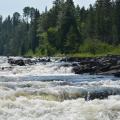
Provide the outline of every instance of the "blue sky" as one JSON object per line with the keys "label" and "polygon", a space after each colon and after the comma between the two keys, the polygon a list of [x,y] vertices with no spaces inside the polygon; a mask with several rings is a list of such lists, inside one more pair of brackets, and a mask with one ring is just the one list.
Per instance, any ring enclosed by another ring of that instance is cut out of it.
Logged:
{"label": "blue sky", "polygon": [[[14,12],[18,12],[22,13],[22,9],[26,6],[31,6],[39,9],[41,13],[43,10],[44,12],[45,7],[48,6],[46,7],[51,8],[52,6],[52,4],[53,0],[0,0],[0,14],[5,17],[10,14],[13,14]],[[80,4],[78,5],[88,7],[90,3],[92,4],[96,1],[94,0],[74,0],[75,4]]]}

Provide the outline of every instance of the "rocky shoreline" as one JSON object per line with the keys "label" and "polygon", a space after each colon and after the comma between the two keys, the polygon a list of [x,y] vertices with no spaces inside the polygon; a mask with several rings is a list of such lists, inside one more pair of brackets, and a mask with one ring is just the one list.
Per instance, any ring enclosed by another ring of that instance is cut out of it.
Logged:
{"label": "rocky shoreline", "polygon": [[[64,61],[64,64],[60,65],[66,67],[72,66],[73,67],[72,71],[76,74],[82,74],[86,73],[91,74],[108,75],[113,75],[117,77],[120,77],[120,55],[107,55],[107,56],[91,58],[90,57],[86,58],[74,57],[68,57],[59,59],[59,62],[63,63]],[[48,62],[52,62],[52,58],[48,57],[48,58],[20,58],[21,59],[8,58],[8,63],[12,65],[14,65],[25,66],[26,64],[30,65],[35,64],[41,62],[41,63],[44,62],[44,63]]]}
{"label": "rocky shoreline", "polygon": [[[120,56],[114,55],[116,56],[110,55],[108,56],[103,57],[89,58],[74,58],[74,60],[78,62],[79,66],[74,67],[73,70],[76,74],[82,74],[86,73],[93,74],[108,75],[113,75],[117,77],[120,77]],[[70,58],[70,60],[69,63],[71,60]]]}

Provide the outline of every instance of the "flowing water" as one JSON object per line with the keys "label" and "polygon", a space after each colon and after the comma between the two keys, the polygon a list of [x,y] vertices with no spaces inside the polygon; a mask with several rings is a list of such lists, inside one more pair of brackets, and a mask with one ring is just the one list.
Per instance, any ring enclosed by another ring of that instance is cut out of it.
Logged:
{"label": "flowing water", "polygon": [[[64,67],[60,65],[64,63],[62,63],[55,61],[51,63],[39,63],[34,65],[18,66],[12,66],[7,63],[7,57],[0,57],[0,120],[120,120],[120,82],[119,78],[116,78],[112,76],[94,75],[90,75],[86,74],[82,75],[75,75],[72,71],[72,67]],[[101,93],[99,92],[102,91],[110,95],[108,98],[100,100],[100,99],[89,100],[89,94]],[[85,101],[85,96],[86,98],[87,101]]]}

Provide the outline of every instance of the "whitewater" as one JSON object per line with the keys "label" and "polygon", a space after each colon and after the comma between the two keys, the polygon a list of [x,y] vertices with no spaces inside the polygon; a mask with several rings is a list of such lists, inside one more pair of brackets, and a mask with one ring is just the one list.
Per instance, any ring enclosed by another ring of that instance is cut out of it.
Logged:
{"label": "whitewater", "polygon": [[[13,65],[8,64],[7,57],[0,57],[0,120],[120,120],[120,79],[116,77],[112,76],[98,75],[90,75],[86,74],[80,75],[75,75],[72,71],[72,67],[70,66],[67,67],[60,65],[65,63],[63,63],[56,60],[51,61],[53,62],[43,63],[39,63],[32,65],[21,66]],[[103,91],[109,94],[108,98],[102,99],[97,99],[89,100],[89,94],[99,93],[99,91]],[[87,97],[87,100],[84,98]]]}

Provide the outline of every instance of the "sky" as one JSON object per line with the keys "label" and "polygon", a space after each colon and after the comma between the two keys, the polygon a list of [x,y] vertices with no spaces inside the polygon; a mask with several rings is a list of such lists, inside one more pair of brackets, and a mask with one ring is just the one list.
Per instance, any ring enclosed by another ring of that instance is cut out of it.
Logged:
{"label": "sky", "polygon": [[[48,9],[52,7],[53,0],[0,0],[0,16],[1,14],[4,18],[5,17],[9,15],[11,15],[15,12],[23,13],[22,12],[23,8],[27,6],[31,6],[39,9],[41,13],[43,10],[44,12],[46,5],[48,8]],[[91,4],[92,4],[96,1],[94,0],[74,0],[75,5],[80,4],[78,5],[88,7],[90,3]]]}

